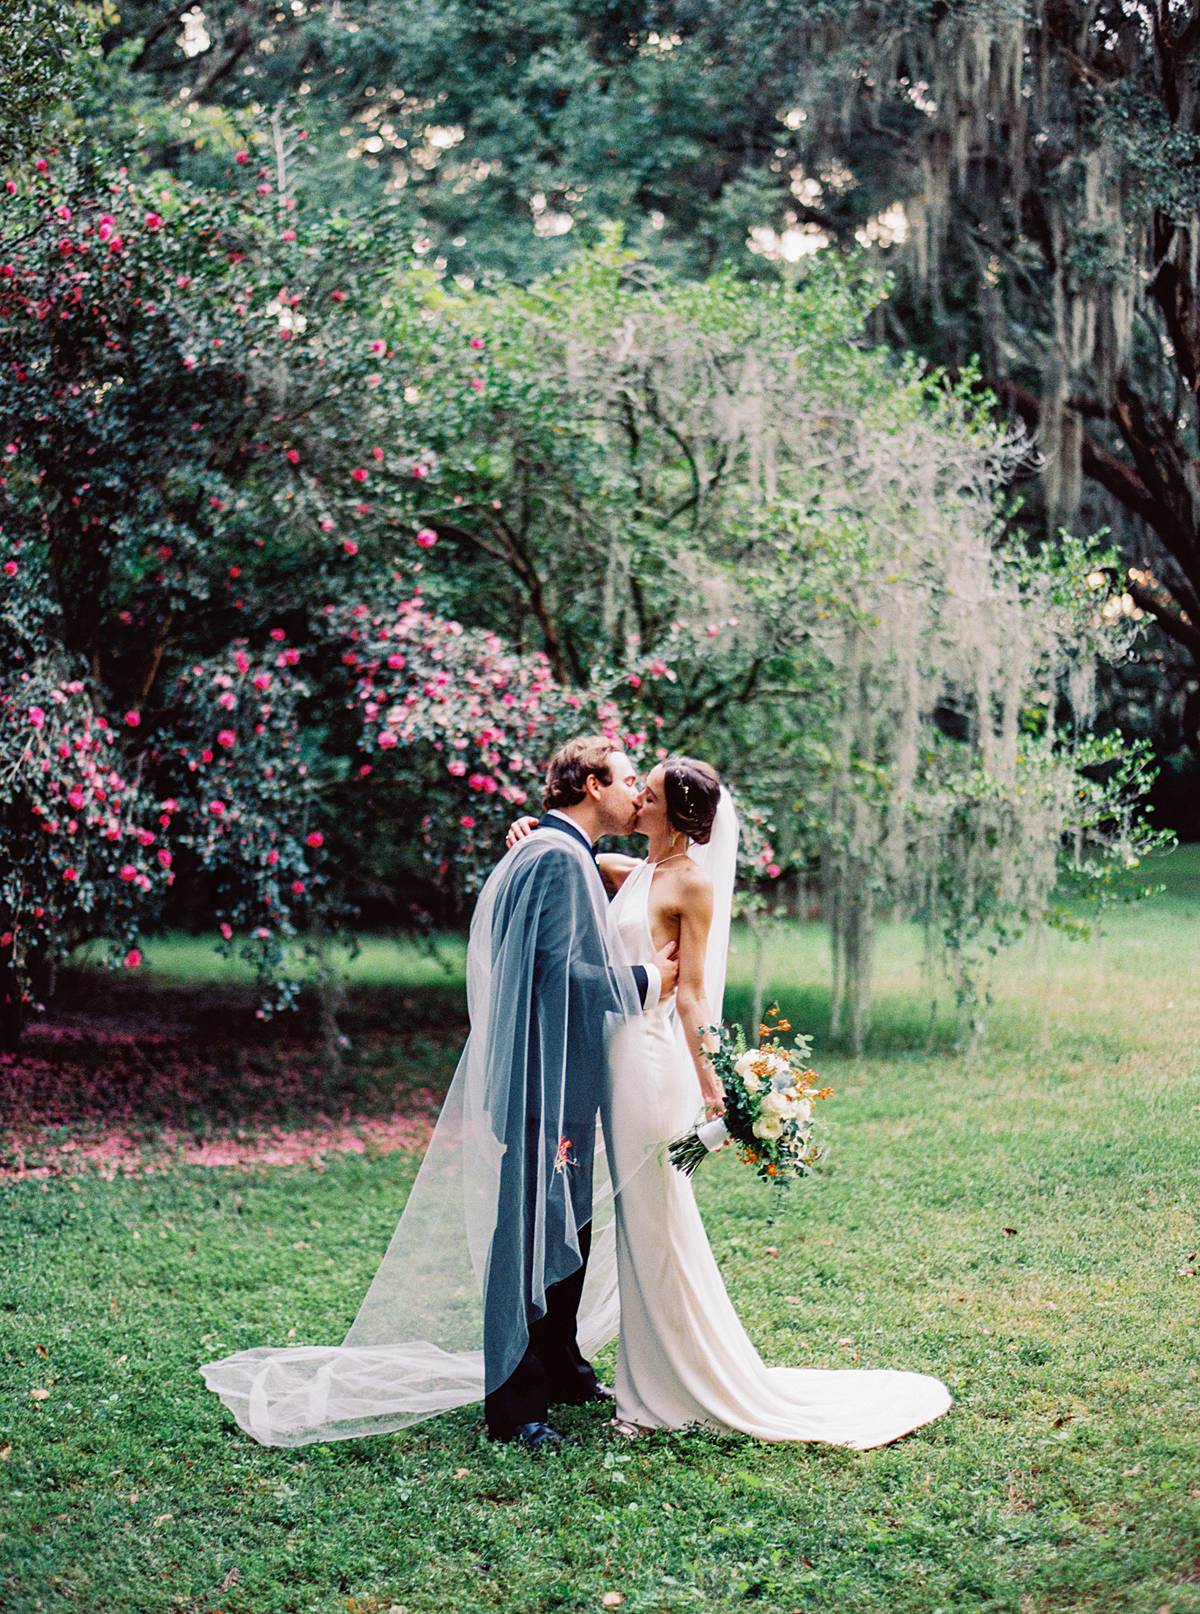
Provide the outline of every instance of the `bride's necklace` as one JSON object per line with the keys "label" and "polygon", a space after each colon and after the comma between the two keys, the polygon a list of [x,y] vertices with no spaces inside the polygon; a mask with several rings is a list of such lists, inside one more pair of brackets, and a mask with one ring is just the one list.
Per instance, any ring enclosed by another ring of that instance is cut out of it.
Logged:
{"label": "bride's necklace", "polygon": [[663,866],[667,863],[681,857],[688,856],[687,850],[678,853],[672,854],[666,858],[655,861],[647,860],[649,866],[656,869]]}

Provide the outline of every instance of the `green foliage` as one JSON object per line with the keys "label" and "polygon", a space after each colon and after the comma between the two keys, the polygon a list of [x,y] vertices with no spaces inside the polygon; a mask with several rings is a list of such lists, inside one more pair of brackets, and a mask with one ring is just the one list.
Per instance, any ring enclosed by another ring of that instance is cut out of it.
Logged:
{"label": "green foliage", "polygon": [[102,6],[73,0],[38,0],[33,6],[26,0],[0,0],[0,166],[6,166],[30,154],[53,131],[62,98],[76,88],[87,71],[87,57],[95,45]]}

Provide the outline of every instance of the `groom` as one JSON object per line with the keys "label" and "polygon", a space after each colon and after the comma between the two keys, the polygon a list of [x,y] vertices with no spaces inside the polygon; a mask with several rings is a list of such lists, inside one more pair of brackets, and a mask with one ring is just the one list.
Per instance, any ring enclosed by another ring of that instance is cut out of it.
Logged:
{"label": "groom", "polygon": [[[519,984],[528,1010],[529,1037],[523,1046],[501,1043],[520,1068],[498,1072],[494,1089],[505,1096],[501,1113],[492,1113],[491,1125],[504,1150],[484,1291],[487,1434],[537,1451],[562,1444],[548,1422],[549,1404],[612,1400],[579,1350],[576,1323],[591,1242],[592,1180],[596,1121],[607,1074],[606,1026],[637,1004],[647,1011],[675,987],[678,967],[672,942],[645,965],[615,965],[603,927],[607,903],[593,849],[600,835],[631,833],[638,815],[638,784],[631,762],[616,745],[600,737],[581,737],[563,746],[550,763],[543,800],[547,810],[539,825],[585,849],[583,858],[553,837],[540,838],[539,852],[515,867],[495,908],[491,944],[498,955],[519,927],[529,976]],[[561,1070],[561,1104],[548,1088],[547,1069]],[[537,1301],[540,1274],[566,1274],[544,1286],[544,1311]]]}

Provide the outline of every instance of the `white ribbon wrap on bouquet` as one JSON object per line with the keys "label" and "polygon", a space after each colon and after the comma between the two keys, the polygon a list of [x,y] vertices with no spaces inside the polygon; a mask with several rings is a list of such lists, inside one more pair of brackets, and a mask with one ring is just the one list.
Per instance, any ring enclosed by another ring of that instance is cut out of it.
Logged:
{"label": "white ribbon wrap on bouquet", "polygon": [[723,1117],[718,1117],[699,1125],[696,1129],[696,1135],[708,1151],[712,1152],[720,1148],[728,1139],[730,1135],[728,1128]]}

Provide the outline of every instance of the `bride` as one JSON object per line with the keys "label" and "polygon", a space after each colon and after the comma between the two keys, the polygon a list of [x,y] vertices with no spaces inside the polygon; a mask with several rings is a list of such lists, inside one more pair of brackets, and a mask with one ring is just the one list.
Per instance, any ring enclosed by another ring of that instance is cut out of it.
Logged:
{"label": "bride", "polygon": [[[679,971],[676,995],[623,1026],[614,1048],[610,1148],[616,1158],[645,1159],[624,1181],[615,1203],[620,1322],[614,1424],[625,1435],[698,1423],[771,1441],[817,1441],[865,1450],[891,1442],[942,1415],[952,1402],[944,1383],[926,1374],[882,1369],[821,1370],[766,1366],[754,1348],[727,1294],[697,1207],[691,1180],[668,1162],[663,1144],[692,1127],[701,1109],[711,1118],[724,1112],[722,1085],[708,1057],[714,1039],[702,1029],[716,1024],[721,1016],[738,832],[733,802],[710,765],[688,758],[671,758],[652,769],[639,799],[636,832],[649,838],[645,860],[604,854],[598,862],[613,899],[610,915],[628,958],[648,958],[671,941],[677,942]],[[530,832],[533,820],[521,820],[510,832],[510,843]]]}

